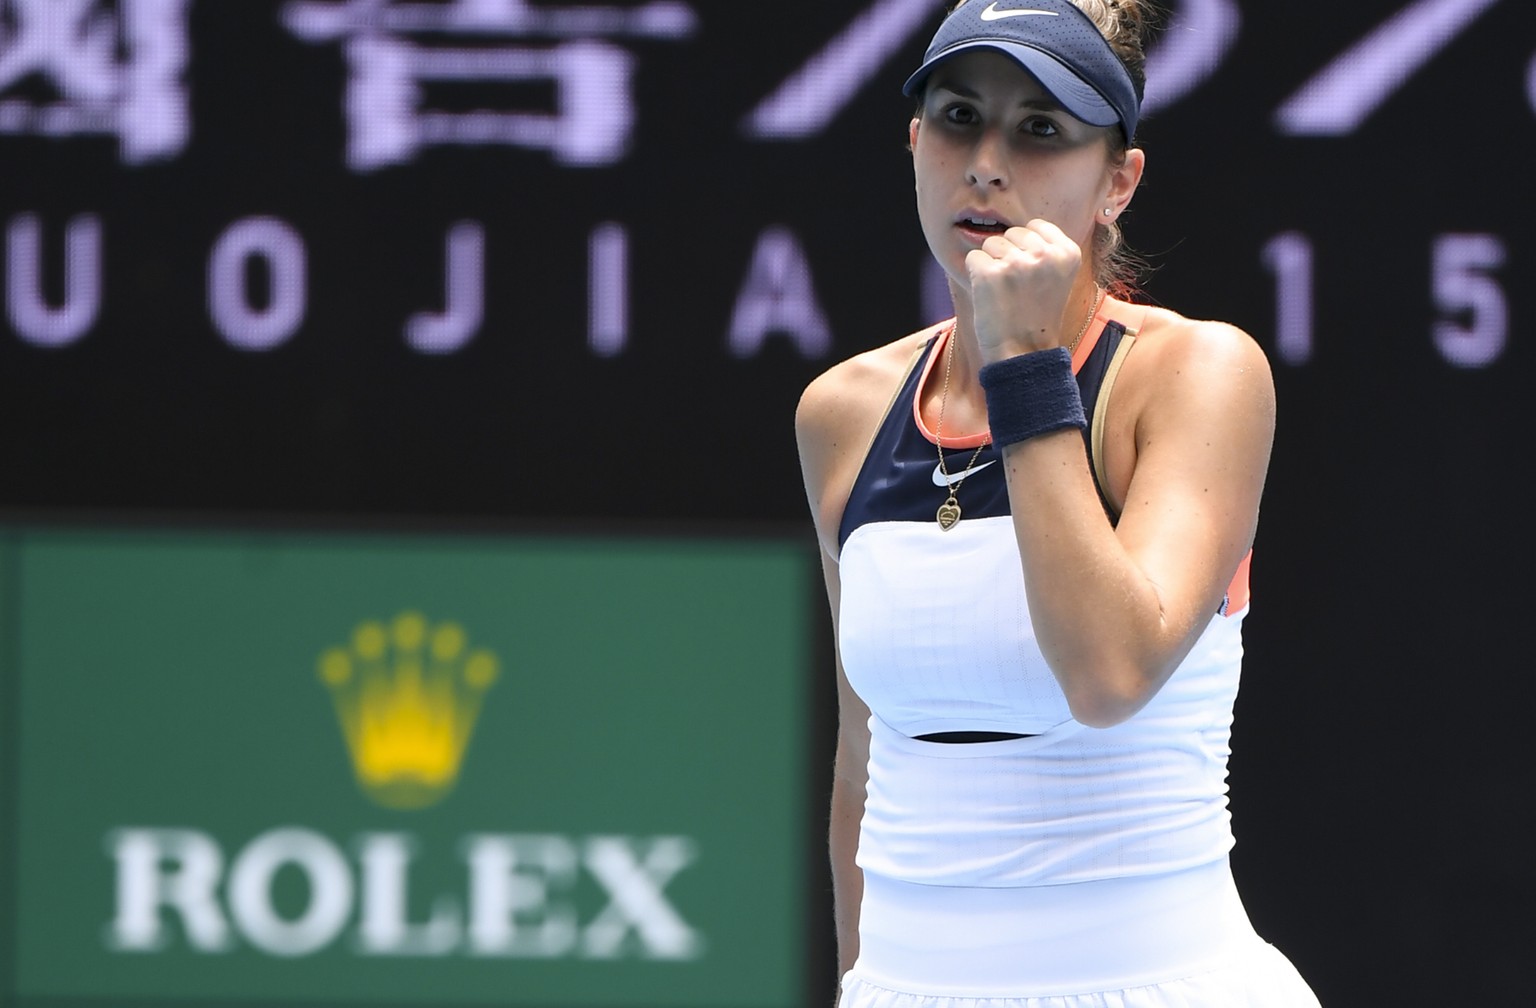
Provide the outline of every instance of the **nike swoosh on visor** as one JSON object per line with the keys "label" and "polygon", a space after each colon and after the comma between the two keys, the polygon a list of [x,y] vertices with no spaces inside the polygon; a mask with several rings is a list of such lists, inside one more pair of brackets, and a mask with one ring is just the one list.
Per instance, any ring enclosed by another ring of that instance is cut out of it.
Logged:
{"label": "nike swoosh on visor", "polygon": [[1013,17],[1037,15],[1048,16],[1058,16],[1058,12],[1033,9],[997,10],[997,5],[995,1],[980,13],[980,18],[984,21],[993,21]]}

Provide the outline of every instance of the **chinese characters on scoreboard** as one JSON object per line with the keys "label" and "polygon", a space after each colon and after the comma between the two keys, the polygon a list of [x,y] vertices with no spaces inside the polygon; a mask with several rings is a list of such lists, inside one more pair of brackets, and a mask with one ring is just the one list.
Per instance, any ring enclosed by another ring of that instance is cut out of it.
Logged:
{"label": "chinese characters on scoreboard", "polygon": [[[386,3],[375,0],[294,0],[280,8],[284,25],[305,42],[341,42],[350,71],[345,104],[349,127],[348,162],[360,171],[410,161],[424,146],[502,144],[548,151],[561,165],[613,165],[625,156],[637,114],[631,91],[635,56],[618,42],[624,39],[687,39],[697,30],[697,17],[686,3],[660,0],[638,8],[598,7],[535,8],[522,0],[458,0],[452,4]],[[0,5],[0,133],[51,136],[116,135],[128,165],[173,158],[184,149],[189,135],[187,86],[189,0],[122,0],[114,6],[97,0],[5,0]],[[423,83],[547,81],[555,85],[555,110],[446,112],[421,105]],[[45,79],[58,97],[36,102],[4,92],[33,74]],[[507,44],[486,47],[487,38]]]}
{"label": "chinese characters on scoreboard", "polygon": [[[56,137],[110,135],[118,138],[123,162],[130,164],[173,158],[185,148],[189,134],[188,97],[182,78],[188,58],[187,10],[190,0],[123,0],[114,13],[93,0],[8,0],[0,5],[0,134],[27,134]],[[57,96],[55,100],[33,100],[5,93],[34,74],[48,81]]]}
{"label": "chinese characters on scoreboard", "polygon": [[[409,161],[425,146],[440,144],[479,145],[502,144],[548,151],[559,164],[604,167],[619,162],[627,152],[636,117],[632,90],[635,56],[617,41],[628,38],[683,40],[695,33],[698,20],[686,4],[661,0],[636,8],[536,8],[521,0],[462,0],[450,5],[295,0],[283,8],[283,21],[295,35],[309,42],[341,42],[350,71],[345,105],[349,127],[347,153],[349,165],[361,171]],[[424,107],[422,85],[437,82],[528,82],[553,82],[556,98],[553,112],[480,110],[459,112]],[[443,39],[493,40],[501,45],[453,45]]]}

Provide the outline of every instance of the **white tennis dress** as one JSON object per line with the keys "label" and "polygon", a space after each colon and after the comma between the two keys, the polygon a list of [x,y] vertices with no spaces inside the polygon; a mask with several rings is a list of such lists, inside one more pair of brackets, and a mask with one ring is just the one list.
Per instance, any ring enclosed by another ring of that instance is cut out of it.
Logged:
{"label": "white tennis dress", "polygon": [[[1075,721],[1034,637],[1005,485],[994,448],[985,449],[958,494],[966,516],[947,532],[933,518],[945,495],[932,437],[916,409],[919,391],[943,345],[943,329],[937,327],[926,358],[910,374],[870,448],[840,529],[840,650],[850,684],[872,711],[868,788],[857,861],[864,874],[859,959],[845,979],[841,1008],[1311,1008],[1318,1001],[1288,961],[1254,932],[1235,890],[1226,856],[1233,844],[1226,798],[1228,740],[1242,651],[1240,629],[1246,606],[1246,566],[1186,659],[1142,711],[1118,726],[1094,730]],[[1112,321],[1079,350],[1075,364],[1090,417],[1134,337]],[[915,736],[954,731],[1010,732],[1031,737],[963,745],[923,741]],[[949,472],[964,471],[979,436],[949,457]]]}

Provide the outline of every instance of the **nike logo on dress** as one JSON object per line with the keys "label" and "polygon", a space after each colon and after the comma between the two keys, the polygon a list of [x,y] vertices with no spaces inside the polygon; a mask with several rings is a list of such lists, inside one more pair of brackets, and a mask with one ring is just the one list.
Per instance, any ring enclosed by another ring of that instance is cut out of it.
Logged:
{"label": "nike logo on dress", "polygon": [[980,17],[983,21],[993,21],[1013,17],[1037,15],[1050,16],[1058,16],[1058,12],[1033,9],[997,10],[996,0],[981,12]]}
{"label": "nike logo on dress", "polygon": [[947,488],[953,484],[978,472],[999,460],[993,459],[960,472],[951,473],[947,478],[942,468],[936,465],[932,478],[935,485],[942,488]]}

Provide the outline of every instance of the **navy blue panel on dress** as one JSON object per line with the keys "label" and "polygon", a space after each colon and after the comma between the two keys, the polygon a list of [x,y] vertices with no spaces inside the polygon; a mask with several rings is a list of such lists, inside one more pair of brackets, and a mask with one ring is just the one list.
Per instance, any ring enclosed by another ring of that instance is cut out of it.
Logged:
{"label": "navy blue panel on dress", "polygon": [[[875,437],[850,494],[839,530],[839,547],[856,528],[869,523],[891,521],[935,521],[936,511],[948,496],[935,445],[918,429],[912,407],[929,359],[940,339],[935,335],[907,377]],[[996,445],[988,444],[978,455],[972,472],[959,486],[955,494],[967,518],[1007,515],[1010,508],[1003,466],[995,464],[1000,458]],[[1111,321],[1106,326],[1076,376],[1086,416],[1093,417],[1102,381],[1126,330],[1121,323]],[[946,450],[945,465],[952,477],[965,471],[975,448]]]}

